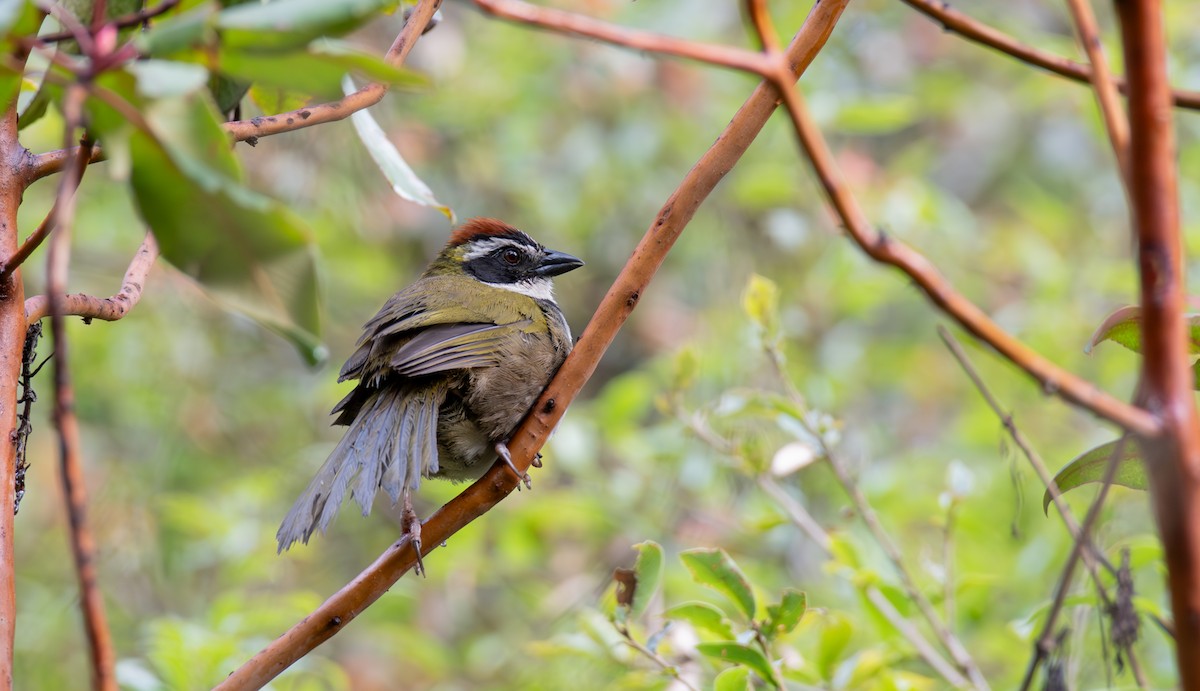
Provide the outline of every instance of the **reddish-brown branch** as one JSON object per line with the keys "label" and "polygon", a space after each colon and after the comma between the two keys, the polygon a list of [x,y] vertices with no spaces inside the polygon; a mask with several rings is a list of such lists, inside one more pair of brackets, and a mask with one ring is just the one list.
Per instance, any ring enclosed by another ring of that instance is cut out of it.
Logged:
{"label": "reddish-brown branch", "polygon": [[[14,533],[15,501],[15,456],[16,452],[18,389],[26,331],[23,306],[24,288],[19,270],[0,281],[0,430],[6,430],[10,443],[0,445],[0,691],[11,691],[13,684],[13,657],[16,614]],[[26,186],[24,172],[28,154],[18,140],[15,94],[0,114],[0,168],[0,254],[11,256],[17,247],[17,211]]]}
{"label": "reddish-brown branch", "polygon": [[[974,42],[990,47],[1024,62],[1044,69],[1077,82],[1088,83],[1092,78],[1091,70],[1088,66],[1027,45],[1004,33],[951,8],[945,0],[902,0],[908,5],[933,19],[945,29]],[[1200,109],[1200,92],[1175,90],[1172,94],[1174,105],[1190,109]],[[1121,93],[1128,93],[1127,81],[1117,78],[1116,83]]]}
{"label": "reddish-brown branch", "polygon": [[[124,317],[138,304],[144,288],[146,277],[158,255],[158,248],[152,233],[147,235],[128,266],[120,291],[107,299],[80,293],[65,295],[61,301],[61,314],[105,321],[116,321]],[[29,325],[51,315],[50,297],[46,295],[38,295],[25,300],[25,311]]]}
{"label": "reddish-brown branch", "polygon": [[[58,228],[50,244],[47,259],[47,289],[50,296],[51,325],[54,347],[54,398],[53,417],[58,434],[61,466],[61,479],[66,503],[72,551],[80,588],[80,601],[90,652],[93,686],[98,691],[116,691],[115,655],[107,623],[102,594],[98,586],[95,559],[95,544],[87,522],[87,495],[80,451],[79,426],[74,411],[74,393],[70,377],[68,344],[61,297],[64,293],[69,261],[71,228],[74,216],[76,193],[80,179],[75,173],[83,171],[84,166],[72,166],[71,171],[62,178],[58,191]],[[87,97],[83,86],[70,87],[64,102],[65,129],[68,143],[81,120],[83,100]],[[91,142],[86,140],[80,148],[80,158],[90,157]]]}
{"label": "reddish-brown branch", "polygon": [[951,285],[924,256],[901,242],[873,228],[845,182],[819,129],[816,125],[798,88],[788,81],[782,93],[797,137],[830,201],[852,239],[873,260],[896,267],[911,277],[933,303],[973,334],[1037,380],[1046,392],[1058,395],[1129,431],[1152,436],[1160,430],[1160,422],[1154,415],[1119,400],[1088,382],[1061,368],[1006,332],[979,308],[958,292]]}
{"label": "reddish-brown branch", "polygon": [[1177,655],[1183,689],[1200,689],[1200,585],[1200,423],[1195,404],[1188,349],[1183,243],[1180,231],[1174,137],[1169,84],[1167,80],[1167,53],[1161,3],[1150,0],[1119,0],[1117,4],[1129,83],[1130,171],[1133,224],[1137,233],[1141,290],[1143,361],[1140,402],[1161,417],[1163,433],[1156,438],[1144,439],[1154,509],[1164,549],[1176,629]]}
{"label": "reddish-brown branch", "polygon": [[476,6],[488,14],[536,28],[564,34],[587,37],[638,50],[690,59],[720,67],[761,74],[769,67],[759,54],[736,48],[695,42],[654,33],[620,27],[579,14],[537,6],[518,0],[474,0]]}
{"label": "reddish-brown branch", "polygon": [[1078,37],[1091,65],[1091,83],[1101,111],[1102,117],[1122,177],[1128,187],[1128,151],[1129,125],[1121,106],[1119,94],[1108,64],[1096,19],[1091,6],[1091,0],[1067,0],[1075,24]]}
{"label": "reddish-brown branch", "polygon": [[[566,409],[589,377],[674,243],[703,200],[746,151],[776,107],[776,91],[764,83],[755,90],[718,139],[691,170],[665,204],[596,311],[575,348],[513,436],[509,446],[516,466],[524,471]],[[391,587],[415,562],[415,553],[406,539],[393,544],[368,568],[299,623],[252,658],[217,687],[224,691],[260,688],[286,668],[332,636]],[[517,484],[514,474],[502,465],[496,467],[429,518],[421,530],[426,543],[434,548],[510,494]],[[826,41],[848,0],[823,0],[816,5],[786,53],[797,74],[802,73]]]}
{"label": "reddish-brown branch", "polygon": [[[380,83],[370,83],[341,99],[274,115],[224,123],[223,128],[236,141],[254,141],[261,137],[298,130],[316,125],[342,120],[354,113],[379,103],[388,91],[388,85]],[[434,14],[441,5],[441,0],[421,0],[410,16],[394,42],[385,55],[385,60],[393,66],[401,66],[418,38],[429,25]],[[61,171],[68,160],[74,159],[74,147],[36,155],[29,167],[30,182]],[[89,161],[102,160],[102,153],[97,149]]]}

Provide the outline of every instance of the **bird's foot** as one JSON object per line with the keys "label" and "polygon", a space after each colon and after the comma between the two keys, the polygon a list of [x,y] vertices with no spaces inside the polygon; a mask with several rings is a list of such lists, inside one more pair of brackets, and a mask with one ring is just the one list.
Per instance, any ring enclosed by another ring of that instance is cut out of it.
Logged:
{"label": "bird's foot", "polygon": [[403,505],[401,515],[401,528],[413,546],[416,554],[415,573],[423,577],[427,574],[423,564],[421,546],[422,523],[413,508],[409,494],[405,492],[403,496]]}
{"label": "bird's foot", "polygon": [[538,468],[542,468],[542,454],[538,451],[531,463],[532,467]]}
{"label": "bird's foot", "polygon": [[[495,446],[495,450],[500,458],[525,486],[527,489],[531,489],[531,479],[528,473],[523,473],[517,469],[512,460],[511,454],[507,446],[504,442],[498,442]],[[539,467],[541,462],[535,462],[535,467]],[[520,485],[517,486],[519,491]]]}

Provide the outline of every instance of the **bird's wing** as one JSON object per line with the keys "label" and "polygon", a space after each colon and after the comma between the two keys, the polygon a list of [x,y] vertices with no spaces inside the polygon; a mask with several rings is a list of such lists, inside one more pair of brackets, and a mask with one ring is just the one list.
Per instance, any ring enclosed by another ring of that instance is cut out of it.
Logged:
{"label": "bird's wing", "polygon": [[339,375],[339,381],[384,375],[382,356],[393,343],[402,341],[397,352],[387,362],[397,373],[412,376],[453,369],[483,366],[494,362],[487,354],[490,347],[513,330],[531,326],[536,305],[523,306],[520,302],[488,302],[486,312],[455,301],[462,289],[458,283],[445,277],[426,277],[393,296],[365,326],[356,350],[345,363]]}
{"label": "bird's wing", "polygon": [[420,376],[453,369],[463,369],[493,365],[498,363],[498,345],[514,332],[529,326],[533,322],[526,320],[505,324],[440,324],[422,329],[397,349],[390,359],[390,365],[397,373],[408,376]]}

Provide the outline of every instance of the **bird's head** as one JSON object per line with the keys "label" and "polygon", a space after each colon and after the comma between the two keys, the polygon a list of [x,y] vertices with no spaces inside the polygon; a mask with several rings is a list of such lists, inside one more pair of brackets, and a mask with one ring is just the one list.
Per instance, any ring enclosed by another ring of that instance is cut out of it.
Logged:
{"label": "bird's head", "polygon": [[583,261],[569,254],[545,248],[525,233],[503,222],[488,218],[474,218],[467,221],[453,231],[446,246],[430,270],[434,273],[461,272],[487,285],[512,291],[543,300],[553,300],[552,278],[584,265]]}

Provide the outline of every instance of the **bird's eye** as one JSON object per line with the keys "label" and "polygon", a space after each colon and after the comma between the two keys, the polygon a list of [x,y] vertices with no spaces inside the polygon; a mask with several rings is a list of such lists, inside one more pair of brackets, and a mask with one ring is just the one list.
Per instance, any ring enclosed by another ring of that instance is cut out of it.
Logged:
{"label": "bird's eye", "polygon": [[519,263],[521,258],[520,253],[516,250],[511,248],[501,251],[500,258],[509,265],[515,265]]}

